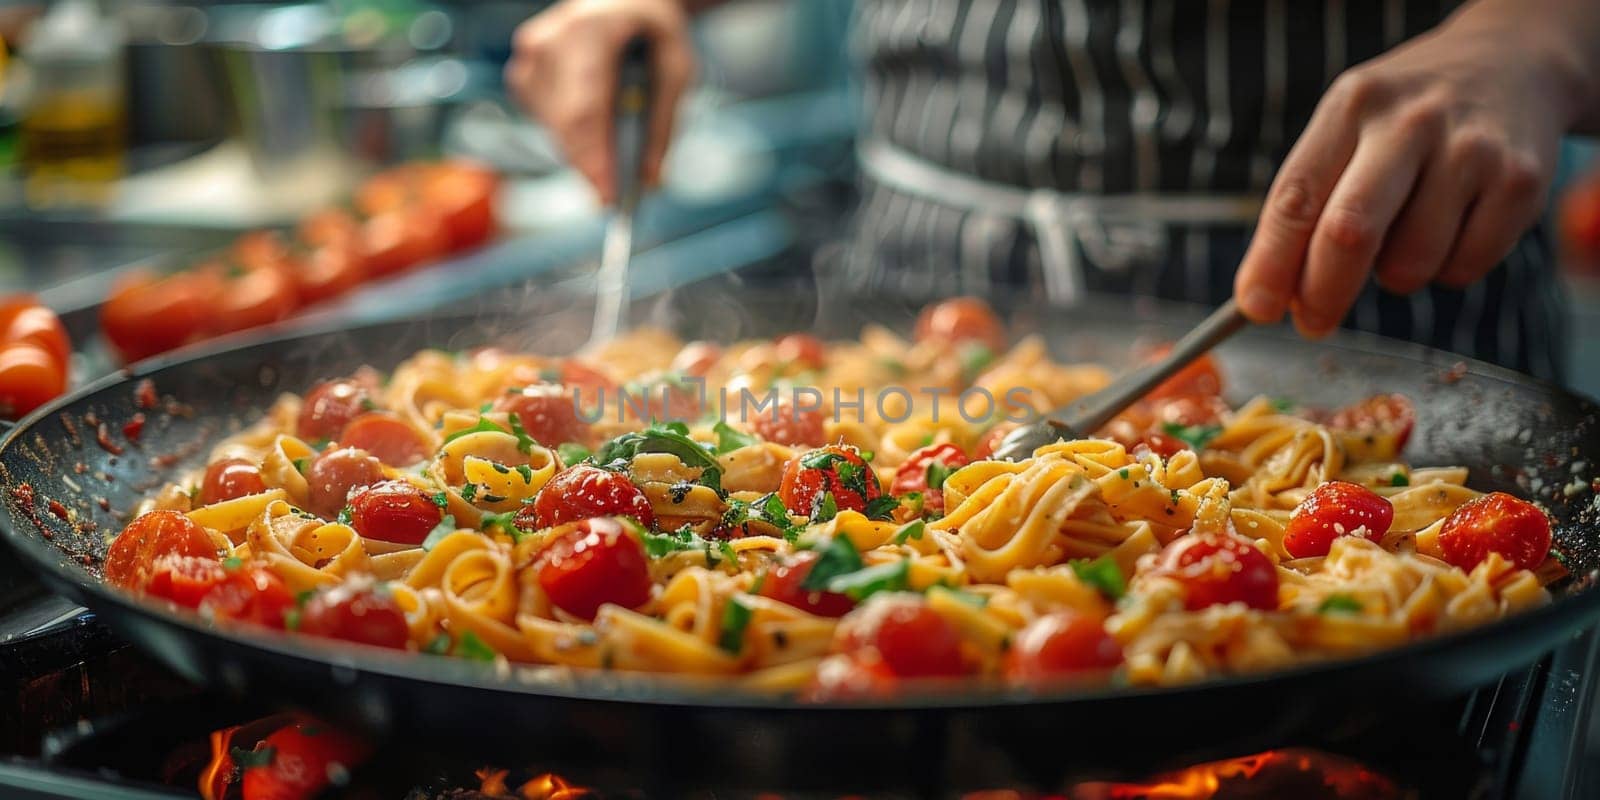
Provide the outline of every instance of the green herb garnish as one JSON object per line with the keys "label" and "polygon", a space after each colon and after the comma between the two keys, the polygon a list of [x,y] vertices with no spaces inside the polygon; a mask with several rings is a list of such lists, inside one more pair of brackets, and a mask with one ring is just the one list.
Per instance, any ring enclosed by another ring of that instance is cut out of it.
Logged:
{"label": "green herb garnish", "polygon": [[431,498],[434,504],[440,508],[445,508],[448,504],[448,493],[442,490],[441,491],[434,493]]}
{"label": "green herb garnish", "polygon": [[246,770],[258,767],[270,767],[276,755],[276,748],[269,746],[261,747],[259,745],[257,749],[247,750],[237,747],[230,748],[230,757],[235,767],[240,770]]}
{"label": "green herb garnish", "polygon": [[494,661],[497,655],[496,651],[471,631],[465,631],[455,649],[455,654],[466,659],[490,662]]}
{"label": "green herb garnish", "polygon": [[861,570],[863,566],[860,554],[847,536],[835,535],[828,543],[826,548],[822,550],[802,584],[802,588],[808,591],[819,591],[828,590],[830,583],[834,578]]}
{"label": "green herb garnish", "polygon": [[455,519],[453,515],[445,514],[441,520],[428,534],[424,539],[421,546],[424,551],[429,551],[441,540],[457,530]]}
{"label": "green herb garnish", "polygon": [[1390,486],[1395,487],[1401,487],[1408,486],[1410,482],[1408,477],[1404,472],[1396,471],[1391,477],[1390,482]]}
{"label": "green herb garnish", "polygon": [[948,478],[955,470],[940,461],[931,461],[927,464],[926,473],[927,484],[929,489],[941,489]]}
{"label": "green herb garnish", "polygon": [[745,633],[752,616],[752,609],[741,602],[738,598],[734,597],[729,600],[724,609],[718,645],[725,651],[735,655],[741,651]]}
{"label": "green herb garnish", "polygon": [[900,527],[891,538],[891,542],[896,545],[903,545],[909,540],[922,540],[925,530],[925,522],[918,518]]}
{"label": "green herb garnish", "polygon": [[311,459],[308,457],[303,457],[292,460],[295,468],[301,475],[305,475],[308,471]]}
{"label": "green herb garnish", "polygon": [[1163,431],[1168,434],[1185,442],[1192,450],[1200,451],[1223,431],[1220,425],[1184,425],[1174,422],[1168,422],[1163,424]]}
{"label": "green herb garnish", "polygon": [[721,454],[744,447],[759,443],[759,437],[736,430],[722,421],[718,421],[712,428],[717,437],[716,453]]}
{"label": "green herb garnish", "polygon": [[531,454],[532,450],[540,444],[526,432],[518,414],[512,413],[507,416],[512,433],[518,440],[517,449],[524,454]]}
{"label": "green herb garnish", "polygon": [[591,451],[579,443],[571,442],[561,443],[557,448],[558,455],[564,465],[573,465],[590,457]]}
{"label": "green herb garnish", "polygon": [[892,519],[893,513],[900,505],[900,499],[889,495],[882,495],[867,502],[864,511],[865,516],[869,519],[882,521]]}
{"label": "green herb garnish", "polygon": [[346,505],[341,509],[336,518],[336,520],[339,524],[350,525],[353,519],[353,510],[350,505]]}
{"label": "green herb garnish", "polygon": [[1316,608],[1318,614],[1341,613],[1360,613],[1363,609],[1362,603],[1347,594],[1331,594]]}
{"label": "green herb garnish", "polygon": [[892,563],[876,565],[833,577],[826,585],[828,591],[845,594],[858,603],[879,592],[888,591],[903,591],[909,588],[909,572],[910,558],[904,558]]}
{"label": "green herb garnish", "polygon": [[688,437],[686,424],[674,422],[653,425],[645,430],[625,433],[610,440],[588,458],[588,462],[599,467],[615,470],[625,469],[627,464],[640,453],[660,452],[675,455],[687,466],[702,468],[698,482],[717,492],[719,496],[727,496],[720,483],[721,468],[710,451]]}
{"label": "green herb garnish", "polygon": [[1076,576],[1086,584],[1091,586],[1113,601],[1121,598],[1125,593],[1126,587],[1124,577],[1116,561],[1109,556],[1103,556],[1093,560],[1084,559],[1072,560],[1069,564]]}
{"label": "green herb garnish", "polygon": [[232,571],[240,569],[243,563],[241,558],[234,556],[230,556],[230,557],[222,561],[222,566],[225,570]]}
{"label": "green herb garnish", "polygon": [[477,493],[478,487],[476,483],[466,483],[461,488],[459,492],[464,501],[471,502]]}
{"label": "green herb garnish", "polygon": [[451,637],[447,634],[442,632],[438,634],[425,645],[422,651],[427,654],[442,656],[448,654],[452,643]]}
{"label": "green herb garnish", "polygon": [[832,492],[824,492],[814,504],[812,512],[809,518],[812,523],[824,523],[836,518],[838,511],[837,501]]}

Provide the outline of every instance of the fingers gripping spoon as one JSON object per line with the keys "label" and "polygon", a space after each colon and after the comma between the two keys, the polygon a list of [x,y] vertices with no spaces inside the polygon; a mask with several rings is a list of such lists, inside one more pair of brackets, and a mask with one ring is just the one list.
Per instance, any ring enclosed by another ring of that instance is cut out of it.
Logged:
{"label": "fingers gripping spoon", "polygon": [[1035,421],[1022,425],[1004,438],[993,456],[998,459],[1015,460],[1030,457],[1036,448],[1062,440],[1082,438],[1093,433],[1179,371],[1247,325],[1249,321],[1238,308],[1234,300],[1230,299],[1174,344],[1169,353],[1155,363],[1128,373],[1100,391],[1082,398]]}
{"label": "fingers gripping spoon", "polygon": [[641,190],[643,160],[648,138],[647,130],[651,89],[650,82],[649,45],[646,39],[637,38],[630,41],[623,51],[616,97],[615,152],[616,203],[606,227],[601,263],[596,276],[596,306],[590,340],[585,349],[590,349],[615,337],[619,330],[628,299],[628,269],[632,251],[633,224]]}

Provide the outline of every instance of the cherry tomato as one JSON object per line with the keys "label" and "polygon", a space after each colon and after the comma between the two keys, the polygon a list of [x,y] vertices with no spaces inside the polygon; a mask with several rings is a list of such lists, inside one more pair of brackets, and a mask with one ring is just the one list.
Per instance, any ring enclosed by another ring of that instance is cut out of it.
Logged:
{"label": "cherry tomato", "polygon": [[821,446],[826,440],[824,413],[818,408],[801,408],[792,403],[781,402],[774,405],[770,411],[763,411],[753,414],[749,423],[754,433],[766,441],[781,444],[814,447]]}
{"label": "cherry tomato", "polygon": [[1157,571],[1175,579],[1186,588],[1186,608],[1193,611],[1203,609],[1212,605],[1239,602],[1256,609],[1273,610],[1278,607],[1278,575],[1272,561],[1251,543],[1233,535],[1190,534],[1181,536],[1166,546],[1159,556]]}
{"label": "cherry tomato", "polygon": [[226,579],[227,574],[220,561],[213,557],[170,554],[157,559],[154,563],[149,580],[145,587],[145,593],[166,599],[186,608],[197,609],[207,594]]}
{"label": "cherry tomato", "polygon": [[1399,394],[1376,395],[1365,400],[1337,410],[1331,417],[1328,424],[1331,428],[1364,436],[1370,439],[1380,439],[1392,441],[1393,451],[1397,453],[1404,448],[1415,425],[1416,417],[1414,406],[1408,398]]}
{"label": "cherry tomato", "polygon": [[426,165],[420,172],[418,190],[421,201],[440,216],[449,235],[451,252],[458,252],[476,247],[491,239],[496,229],[494,202],[499,188],[499,176],[483,166],[463,161]]}
{"label": "cherry tomato", "polygon": [[1232,409],[1219,396],[1212,394],[1192,394],[1190,395],[1170,395],[1152,402],[1151,409],[1156,422],[1164,426],[1169,423],[1184,426],[1196,426],[1217,424]]}
{"label": "cherry tomato", "polygon": [[958,633],[952,625],[925,604],[920,597],[879,595],[842,621],[837,636],[838,650],[868,660],[874,654],[886,664],[894,675],[903,678],[957,676],[966,672]]}
{"label": "cherry tomato", "polygon": [[200,497],[202,503],[206,505],[266,491],[261,471],[256,464],[241,458],[231,458],[213,462],[208,466],[202,481]]}
{"label": "cherry tomato", "polygon": [[[944,477],[970,462],[960,447],[949,443],[926,446],[914,451],[896,471],[890,490],[891,494],[898,495],[920,492],[923,497],[923,509],[942,515],[945,509],[942,487]],[[931,486],[930,478],[936,479],[939,486]]]}
{"label": "cherry tomato", "polygon": [[917,341],[942,341],[952,343],[975,341],[981,343],[994,353],[1002,352],[1006,345],[1006,333],[1003,325],[986,302],[974,297],[958,297],[924,308],[916,322],[914,336]]}
{"label": "cherry tomato", "polygon": [[671,371],[698,377],[704,377],[721,357],[723,351],[720,345],[704,341],[695,341],[687,344],[674,358],[669,367]]}
{"label": "cherry tomato", "polygon": [[70,361],[71,347],[68,335],[58,316],[50,309],[37,304],[30,296],[22,296],[15,302],[8,302],[0,307],[0,342],[20,341],[33,343],[48,351],[64,370]]}
{"label": "cherry tomato", "polygon": [[414,187],[418,165],[405,165],[387,169],[368,178],[359,186],[354,198],[356,207],[361,214],[371,217],[401,210],[413,204]]}
{"label": "cherry tomato", "polygon": [[1002,672],[1009,680],[1027,683],[1037,683],[1072,674],[1110,669],[1122,662],[1122,647],[1105,632],[1102,619],[1095,615],[1069,610],[1045,615],[1031,622],[1018,633],[1004,658]]}
{"label": "cherry tomato", "polygon": [[[1223,378],[1217,362],[1209,353],[1194,360],[1158,386],[1146,396],[1147,400],[1197,396],[1212,397],[1221,395],[1223,388]],[[1153,349],[1148,359],[1155,360],[1171,351],[1171,344],[1165,344]]]}
{"label": "cherry tomato", "polygon": [[376,411],[362,414],[351,421],[340,434],[338,440],[341,447],[352,447],[364,450],[385,464],[393,466],[405,466],[417,463],[428,455],[428,445],[419,433],[409,424],[390,412]]}
{"label": "cherry tomato", "polygon": [[541,444],[551,447],[568,442],[585,443],[589,436],[589,425],[580,418],[572,394],[556,384],[533,384],[513,394],[503,394],[495,400],[494,409],[515,414],[526,433]]}
{"label": "cherry tomato", "polygon": [[775,339],[775,352],[777,359],[781,362],[798,365],[806,369],[821,369],[825,364],[826,345],[814,335],[803,333],[790,333]]}
{"label": "cherry tomato", "polygon": [[293,275],[298,301],[304,305],[318,303],[341,295],[359,285],[365,278],[365,268],[358,245],[353,242],[345,243],[336,242],[317,246],[299,255],[293,262]]}
{"label": "cherry tomato", "polygon": [[273,628],[283,628],[286,613],[295,607],[294,597],[282,580],[264,566],[247,564],[237,569],[228,570],[224,581],[207,593],[200,605],[201,614],[210,614],[213,618],[253,623]]}
{"label": "cherry tomato", "polygon": [[298,237],[302,243],[315,247],[336,244],[350,244],[358,241],[360,237],[360,222],[354,215],[345,209],[335,207],[320,210],[309,215],[303,219],[298,227]]}
{"label": "cherry tomato", "polygon": [[242,800],[307,800],[321,795],[340,774],[349,774],[367,758],[370,748],[364,743],[348,735],[314,721],[301,721],[284,727],[267,736],[255,749],[268,763],[243,769],[240,786]]}
{"label": "cherry tomato", "polygon": [[1018,427],[1018,423],[1006,421],[995,424],[982,436],[974,449],[973,460],[984,460],[991,459],[997,449],[1009,433]]}
{"label": "cherry tomato", "polygon": [[628,526],[614,518],[597,517],[574,522],[553,536],[536,558],[537,576],[540,586],[553,605],[576,617],[592,621],[600,606],[608,603],[632,609],[649,600],[651,585],[647,556],[640,541]]}
{"label": "cherry tomato", "polygon": [[333,519],[348,502],[351,491],[370,486],[383,480],[384,476],[381,462],[364,451],[353,448],[338,448],[326,450],[311,462],[305,476],[308,488],[310,511],[325,519]]}
{"label": "cherry tomato", "polygon": [[154,510],[137,517],[111,542],[103,566],[103,574],[108,583],[124,588],[141,589],[146,585],[156,559],[169,555],[215,558],[218,551],[203,528],[180,512],[172,510]]}
{"label": "cherry tomato", "polygon": [[405,614],[393,597],[369,582],[346,582],[312,596],[302,607],[298,631],[310,635],[394,649],[405,649],[410,637]]}
{"label": "cherry tomato", "polygon": [[388,480],[366,487],[353,494],[349,502],[351,510],[351,525],[362,537],[388,542],[411,545],[420,544],[443,519],[443,509],[421,488],[403,480]]}
{"label": "cherry tomato", "polygon": [[301,438],[309,440],[331,440],[337,438],[351,421],[372,405],[366,388],[355,381],[342,379],[321,382],[305,394],[295,429]]}
{"label": "cherry tomato", "polygon": [[859,658],[852,655],[835,654],[824,659],[819,665],[809,685],[802,694],[803,699],[812,702],[858,699],[879,698],[893,695],[900,681],[884,661],[878,658]]}
{"label": "cherry tomato", "polygon": [[1394,510],[1390,502],[1364,486],[1342,481],[1331,481],[1320,485],[1295,508],[1286,528],[1282,546],[1295,558],[1326,556],[1335,538],[1362,530],[1367,540],[1379,542],[1393,522]]}
{"label": "cherry tomato", "polygon": [[882,490],[874,473],[853,446],[831,445],[796,455],[786,464],[780,486],[779,495],[788,510],[795,514],[811,517],[823,503],[825,495],[832,494],[838,510],[865,511],[869,502],[882,495]]}
{"label": "cherry tomato", "polygon": [[1175,437],[1159,432],[1146,432],[1141,439],[1141,443],[1148,447],[1151,451],[1163,459],[1168,459],[1182,451],[1190,449],[1190,444]]}
{"label": "cherry tomato", "polygon": [[1475,499],[1459,507],[1446,518],[1439,535],[1439,544],[1444,560],[1468,572],[1485,559],[1490,552],[1495,552],[1520,568],[1531,570],[1538,568],[1548,557],[1552,541],[1550,521],[1543,511],[1531,503],[1505,493],[1496,492]]}
{"label": "cherry tomato", "polygon": [[367,220],[363,228],[361,258],[368,275],[378,277],[393,275],[442,257],[450,252],[450,236],[438,214],[423,208],[412,208],[406,210],[384,213]]}
{"label": "cherry tomato", "polygon": [[569,394],[576,390],[584,407],[589,408],[599,401],[603,393],[612,393],[618,388],[618,384],[603,372],[576,359],[567,359],[562,361],[559,370],[560,383]]}
{"label": "cherry tomato", "polygon": [[216,308],[221,286],[216,275],[198,272],[182,272],[163,277],[147,272],[138,272],[117,280],[100,312],[101,329],[123,360],[131,362],[171,350],[198,339],[208,326]]}
{"label": "cherry tomato", "polygon": [[272,268],[279,268],[289,255],[289,248],[281,236],[275,231],[259,230],[241,235],[230,248],[229,257],[236,264],[249,269]]}
{"label": "cherry tomato", "polygon": [[844,616],[854,608],[855,604],[847,595],[840,593],[806,590],[802,585],[820,557],[815,551],[802,551],[797,553],[785,563],[771,568],[763,578],[759,594],[818,616],[835,618]]}
{"label": "cherry tomato", "polygon": [[647,528],[654,523],[653,509],[642,491],[623,474],[584,464],[569,467],[556,475],[539,491],[534,502],[517,512],[515,525],[528,530],[542,529],[595,517],[612,516],[631,516]]}
{"label": "cherry tomato", "polygon": [[296,290],[286,264],[281,263],[270,267],[248,268],[231,267],[226,269],[218,265],[204,265],[196,270],[215,272],[218,276],[222,287],[205,330],[205,335],[218,335],[254,328],[280,321],[292,315],[299,305]]}
{"label": "cherry tomato", "polygon": [[66,376],[64,366],[50,351],[30,341],[13,341],[0,345],[0,416],[15,418],[22,416],[63,393],[66,388]]}

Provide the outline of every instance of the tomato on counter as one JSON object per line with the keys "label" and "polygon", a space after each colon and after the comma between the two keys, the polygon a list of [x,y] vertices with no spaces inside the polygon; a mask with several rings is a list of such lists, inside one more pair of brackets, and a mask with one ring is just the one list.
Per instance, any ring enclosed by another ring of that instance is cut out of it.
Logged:
{"label": "tomato on counter", "polygon": [[101,329],[121,358],[127,362],[137,361],[178,347],[200,339],[213,314],[216,294],[219,289],[216,275],[189,271],[160,276],[148,271],[139,271],[116,282],[100,313]]}
{"label": "tomato on counter", "polygon": [[17,418],[42,405],[65,391],[69,375],[71,348],[66,331],[59,318],[53,311],[39,304],[33,295],[21,294],[0,299],[0,416]]}

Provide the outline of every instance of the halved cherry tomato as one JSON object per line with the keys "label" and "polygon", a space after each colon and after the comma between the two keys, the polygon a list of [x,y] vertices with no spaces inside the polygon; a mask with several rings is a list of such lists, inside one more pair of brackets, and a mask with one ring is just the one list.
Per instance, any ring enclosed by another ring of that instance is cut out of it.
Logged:
{"label": "halved cherry tomato", "polygon": [[1278,608],[1278,575],[1272,561],[1250,542],[1228,534],[1186,534],[1178,537],[1160,553],[1156,572],[1172,577],[1185,587],[1185,606],[1193,612],[1213,605],[1239,602],[1256,609],[1271,610]]}
{"label": "halved cherry tomato", "polygon": [[40,305],[29,295],[24,295],[0,305],[0,343],[19,341],[30,342],[43,348],[65,369],[70,361],[71,347],[68,335],[58,316],[50,309]]}
{"label": "halved cherry tomato", "polygon": [[971,462],[959,446],[948,443],[924,446],[913,452],[897,470],[890,488],[890,493],[898,496],[913,493],[921,493],[923,497],[923,508],[941,516],[945,509],[942,487],[944,477]]}
{"label": "halved cherry tomato", "polygon": [[318,303],[341,295],[359,285],[365,277],[364,266],[357,243],[340,243],[336,242],[317,246],[298,255],[292,259],[293,275],[298,301],[304,305]]}
{"label": "halved cherry tomato", "polygon": [[291,724],[274,732],[257,744],[255,751],[264,764],[243,768],[240,785],[242,800],[305,800],[319,796],[341,775],[348,775],[371,753],[370,747],[358,739],[314,721],[304,721]]}
{"label": "halved cherry tomato", "polygon": [[411,545],[420,544],[443,518],[443,509],[425,492],[414,484],[401,480],[388,480],[361,489],[350,496],[351,525],[362,537],[381,541]]}
{"label": "halved cherry tomato", "polygon": [[339,447],[352,447],[364,450],[384,463],[393,466],[405,466],[417,463],[428,455],[428,446],[422,436],[408,423],[390,412],[376,411],[362,414],[351,421],[338,436]]}
{"label": "halved cherry tomato", "polygon": [[1335,411],[1328,421],[1329,427],[1359,437],[1373,455],[1393,457],[1403,450],[1415,426],[1416,418],[1414,404],[1406,397],[1398,393],[1375,396]]}
{"label": "halved cherry tomato", "polygon": [[200,500],[206,505],[249,495],[263,492],[267,490],[260,468],[254,463],[241,458],[228,458],[211,463],[207,468],[201,486]]}
{"label": "halved cherry tomato", "polygon": [[420,171],[419,200],[439,214],[448,232],[452,253],[480,246],[494,235],[496,225],[494,203],[499,187],[499,175],[483,166],[464,161],[453,161],[424,166]]}
{"label": "halved cherry tomato", "polygon": [[357,382],[345,379],[320,382],[305,394],[295,428],[300,437],[309,440],[329,440],[337,438],[347,425],[364,411],[372,406],[367,388]]}
{"label": "halved cherry tomato", "polygon": [[537,579],[541,588],[554,606],[576,617],[591,621],[600,607],[606,603],[633,609],[650,599],[651,583],[647,557],[642,544],[629,526],[614,518],[598,517],[573,522],[555,532],[536,558]]}
{"label": "halved cherry tomato", "polygon": [[1006,346],[1006,333],[1003,325],[986,302],[974,297],[958,297],[924,308],[916,321],[914,336],[917,341],[942,341],[952,343],[975,341],[984,345],[993,353],[1000,353]]}
{"label": "halved cherry tomato", "polygon": [[842,593],[806,590],[802,585],[820,557],[815,551],[799,551],[786,562],[773,567],[767,571],[759,589],[759,594],[818,616],[835,618],[844,616],[854,608],[855,602]]}
{"label": "halved cherry tomato", "polygon": [[821,369],[825,363],[826,346],[819,338],[811,334],[796,332],[777,337],[774,344],[776,357],[781,362],[797,365],[807,369]]}
{"label": "halved cherry tomato", "polygon": [[124,361],[135,361],[168,351],[196,340],[203,335],[215,313],[222,284],[215,274],[199,272],[182,272],[163,277],[147,272],[137,272],[117,280],[100,312],[101,329]]}
{"label": "halved cherry tomato", "polygon": [[450,252],[450,237],[439,215],[425,208],[410,208],[374,216],[366,221],[363,228],[361,255],[367,274],[374,277],[393,275],[442,257]]}
{"label": "halved cherry tomato", "polygon": [[362,450],[351,448],[331,448],[319,455],[310,463],[305,476],[308,488],[310,511],[325,519],[333,519],[349,501],[350,494],[353,490],[367,487],[384,480],[384,474],[381,461]]}
{"label": "halved cherry tomato", "polygon": [[269,267],[217,269],[222,276],[222,288],[211,320],[206,328],[208,333],[221,334],[250,329],[280,321],[292,315],[298,307],[298,296],[286,263],[280,263]]}
{"label": "halved cherry tomato", "polygon": [[1105,632],[1102,619],[1095,615],[1078,611],[1067,610],[1049,614],[1032,621],[1018,633],[1004,658],[1002,673],[1010,680],[1031,683],[1045,682],[1051,679],[1079,673],[1105,670],[1116,666],[1122,662],[1122,647]]}
{"label": "halved cherry tomato", "polygon": [[600,398],[602,392],[613,392],[619,385],[603,372],[579,360],[570,358],[562,361],[559,370],[560,383],[570,392],[575,388],[579,390],[585,407],[590,406]]}
{"label": "halved cherry tomato", "polygon": [[953,626],[916,596],[879,594],[843,620],[836,634],[836,650],[869,660],[874,654],[886,664],[894,675],[903,678],[958,676],[967,671],[961,651],[959,635]]}
{"label": "halved cherry tomato", "polygon": [[687,375],[701,377],[705,376],[721,357],[723,351],[720,345],[712,342],[694,341],[685,345],[672,360],[669,370]]}
{"label": "halved cherry tomato", "polygon": [[1552,535],[1549,518],[1541,509],[1529,502],[1502,492],[1495,492],[1475,499],[1459,507],[1446,518],[1439,535],[1438,543],[1444,560],[1464,570],[1472,570],[1493,551],[1520,568],[1531,570],[1538,568],[1550,554]]}
{"label": "halved cherry tomato", "polygon": [[301,609],[298,631],[310,635],[394,649],[405,649],[410,637],[405,614],[392,596],[369,581],[342,583],[313,595]]}
{"label": "halved cherry tomato", "polygon": [[1359,529],[1369,541],[1380,541],[1393,522],[1394,510],[1390,502],[1364,486],[1342,481],[1329,481],[1318,486],[1295,508],[1285,530],[1283,546],[1294,558],[1326,556],[1335,538],[1344,535],[1354,535]]}
{"label": "halved cherry tomato", "polygon": [[201,614],[210,614],[213,618],[253,623],[273,628],[283,628],[287,612],[295,607],[294,597],[282,580],[265,567],[253,564],[246,564],[236,569],[228,570],[224,580],[205,595],[200,605]]}
{"label": "halved cherry tomato", "polygon": [[140,589],[145,586],[157,559],[170,555],[202,557],[216,559],[217,549],[203,528],[180,512],[172,510],[156,510],[145,513],[131,521],[109,546],[103,567],[103,574],[107,582],[123,588]]}
{"label": "halved cherry tomato", "polygon": [[64,364],[48,350],[31,341],[13,341],[0,345],[0,415],[13,419],[24,415],[63,393],[67,382]]}
{"label": "halved cherry tomato", "polygon": [[519,510],[514,522],[520,528],[535,530],[596,517],[615,516],[631,516],[647,528],[654,523],[653,509],[642,491],[623,474],[606,470],[587,464],[579,464],[567,468],[550,479],[540,490],[533,503]]}
{"label": "halved cherry tomato", "polygon": [[766,441],[781,444],[814,447],[821,446],[826,440],[824,416],[820,408],[802,408],[790,402],[774,403],[773,409],[756,413],[750,418],[749,424],[754,433]]}
{"label": "halved cherry tomato", "polygon": [[494,409],[515,414],[526,433],[541,444],[551,447],[568,442],[585,443],[589,437],[589,425],[580,418],[571,393],[554,384],[533,384],[513,393],[502,394],[495,400]]}
{"label": "halved cherry tomato", "polygon": [[812,702],[859,699],[880,698],[892,695],[899,683],[899,679],[882,659],[874,657],[868,658],[859,658],[853,655],[837,654],[824,658],[819,664],[810,684],[802,694],[804,700]]}
{"label": "halved cherry tomato", "polygon": [[[1146,396],[1147,401],[1167,398],[1201,396],[1213,397],[1221,395],[1224,386],[1221,371],[1215,359],[1208,353],[1194,360],[1158,386]],[[1147,358],[1151,360],[1158,359],[1170,352],[1172,344],[1164,344],[1153,349]]]}
{"label": "halved cherry tomato", "polygon": [[827,494],[831,494],[838,510],[865,511],[869,502],[882,495],[882,490],[877,478],[855,448],[844,445],[832,445],[796,455],[786,464],[780,486],[779,495],[786,508],[792,513],[810,517],[821,507]]}
{"label": "halved cherry tomato", "polygon": [[147,594],[169,600],[181,606],[193,609],[198,607],[209,592],[226,580],[227,574],[220,561],[213,557],[170,554],[156,560],[145,588]]}

